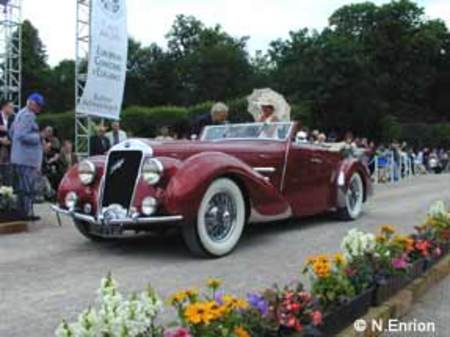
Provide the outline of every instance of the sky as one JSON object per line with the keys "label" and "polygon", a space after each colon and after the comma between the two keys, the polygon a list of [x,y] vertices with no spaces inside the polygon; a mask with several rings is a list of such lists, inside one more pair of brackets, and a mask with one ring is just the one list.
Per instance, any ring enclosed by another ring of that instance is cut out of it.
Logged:
{"label": "sky", "polygon": [[[257,50],[266,50],[270,42],[278,38],[287,38],[290,31],[302,28],[320,29],[327,25],[328,18],[336,9],[346,4],[361,2],[366,0],[229,0],[127,0],[128,12],[128,23],[129,35],[146,45],[154,42],[162,46],[166,46],[165,35],[169,30],[177,14],[193,15],[209,26],[219,24],[223,26],[224,30],[234,36],[250,36],[248,47],[251,54]],[[38,28],[41,38],[46,46],[50,64],[55,65],[63,59],[69,58],[73,59],[75,52],[75,26],[76,0],[23,0],[23,18],[29,20]],[[450,28],[450,0],[418,0],[419,5],[425,7],[426,15],[431,18],[440,18],[446,21]],[[389,2],[389,0],[375,0],[371,2],[379,4]]]}

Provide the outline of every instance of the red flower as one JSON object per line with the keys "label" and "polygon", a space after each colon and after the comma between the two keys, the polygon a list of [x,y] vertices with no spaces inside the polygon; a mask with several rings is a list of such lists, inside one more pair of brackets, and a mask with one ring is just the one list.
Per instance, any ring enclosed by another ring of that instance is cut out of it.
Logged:
{"label": "red flower", "polygon": [[420,251],[421,254],[426,257],[429,256],[429,251],[430,245],[429,241],[423,240],[418,240],[417,242],[416,240],[415,246],[418,251]]}
{"label": "red flower", "polygon": [[317,326],[321,324],[322,322],[322,313],[320,311],[316,310],[311,313],[312,324],[315,326]]}
{"label": "red flower", "polygon": [[450,239],[450,230],[448,229],[444,229],[441,231],[441,235],[444,240],[447,241]]}

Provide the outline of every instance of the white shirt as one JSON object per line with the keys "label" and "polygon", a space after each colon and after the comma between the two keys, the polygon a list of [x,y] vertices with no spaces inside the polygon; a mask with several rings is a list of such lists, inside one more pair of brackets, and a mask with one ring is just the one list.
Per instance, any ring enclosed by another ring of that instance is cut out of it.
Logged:
{"label": "white shirt", "polygon": [[8,129],[8,120],[9,118],[5,115],[4,111],[1,111],[1,116],[3,121],[3,125],[7,128],[5,129]]}

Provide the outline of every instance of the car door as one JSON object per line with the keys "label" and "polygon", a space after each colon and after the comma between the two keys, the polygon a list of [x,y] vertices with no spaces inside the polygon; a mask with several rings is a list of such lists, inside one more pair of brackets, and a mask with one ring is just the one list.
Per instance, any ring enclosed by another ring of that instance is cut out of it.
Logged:
{"label": "car door", "polygon": [[330,197],[330,184],[332,171],[330,162],[327,160],[327,156],[316,146],[308,144],[302,144],[292,143],[287,159],[283,193],[291,205],[294,216],[305,216],[319,213],[329,208]]}

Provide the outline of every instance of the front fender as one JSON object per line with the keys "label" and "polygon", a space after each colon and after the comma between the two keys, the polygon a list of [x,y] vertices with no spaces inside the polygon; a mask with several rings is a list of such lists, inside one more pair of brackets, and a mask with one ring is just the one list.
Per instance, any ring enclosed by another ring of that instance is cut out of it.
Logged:
{"label": "front fender", "polygon": [[242,161],[232,156],[218,152],[204,152],[193,156],[184,161],[178,169],[176,173],[171,179],[166,189],[165,198],[165,206],[168,212],[172,214],[182,214],[187,221],[194,221],[202,199],[210,184],[216,179],[220,177],[227,177],[235,181],[243,191],[244,197],[248,200],[249,211],[253,209],[257,210],[259,214],[270,216],[275,216],[284,213],[289,209],[289,205],[276,188],[262,176]]}
{"label": "front fender", "polygon": [[364,202],[373,194],[373,188],[368,169],[362,162],[354,158],[348,158],[342,161],[338,169],[338,174],[336,175],[336,179],[334,183],[336,187],[336,204],[338,208],[345,207],[346,202],[345,199],[345,195],[349,185],[350,179],[354,173],[358,173],[361,177],[363,182],[364,188]]}
{"label": "front fender", "polygon": [[72,191],[76,192],[79,198],[78,203],[79,206],[89,202],[92,205],[94,214],[97,210],[97,202],[99,195],[99,188],[104,169],[105,159],[104,155],[88,158],[95,164],[97,172],[95,180],[92,185],[84,186],[79,179],[78,174],[78,164],[75,165],[68,170],[61,181],[57,193],[57,202],[60,206],[64,206],[64,201],[67,194]]}

